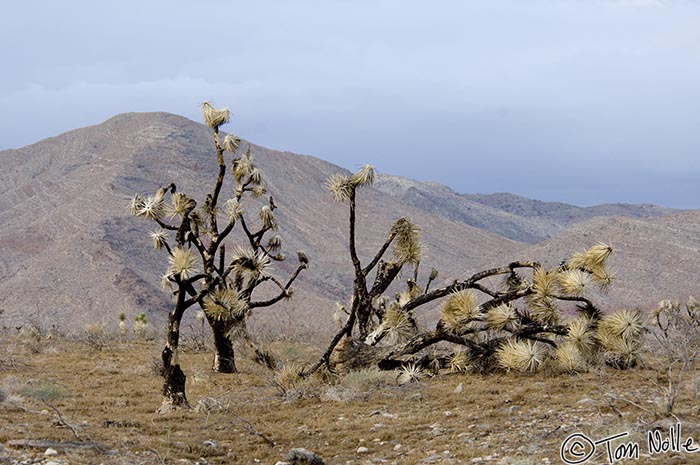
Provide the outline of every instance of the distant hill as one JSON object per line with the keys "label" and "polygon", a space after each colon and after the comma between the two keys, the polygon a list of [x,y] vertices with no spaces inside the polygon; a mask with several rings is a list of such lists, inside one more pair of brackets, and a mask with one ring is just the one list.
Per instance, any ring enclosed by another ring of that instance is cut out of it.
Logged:
{"label": "distant hill", "polygon": [[665,298],[685,299],[689,295],[700,296],[700,286],[696,277],[700,268],[700,211],[689,211],[663,217],[651,218],[600,217],[574,224],[564,232],[551,239],[517,252],[514,257],[519,259],[534,258],[550,265],[556,265],[567,256],[568,251],[576,251],[599,240],[607,241],[613,245],[615,252],[611,259],[611,267],[616,273],[612,288],[607,295],[601,296],[609,307],[619,307],[649,309]]}
{"label": "distant hill", "polygon": [[[0,151],[3,169],[0,173],[0,310],[0,326],[36,320],[78,330],[91,321],[116,322],[117,313],[124,311],[131,317],[145,311],[152,320],[163,321],[170,305],[170,296],[158,287],[167,265],[165,255],[152,249],[148,233],[154,226],[128,214],[128,201],[134,193],[150,193],[170,182],[201,201],[214,180],[216,161],[209,128],[182,117],[164,113],[134,113],[119,115],[99,125],[78,129],[17,150]],[[487,196],[461,195],[436,183],[422,183],[385,175],[373,187],[362,191],[358,203],[358,241],[361,255],[368,258],[381,244],[392,221],[403,215],[422,226],[425,245],[421,281],[434,265],[440,272],[437,285],[519,258],[535,258],[553,266],[571,252],[585,248],[599,240],[611,241],[618,251],[613,261],[619,269],[618,287],[602,300],[605,308],[621,305],[650,305],[660,298],[697,293],[695,275],[700,266],[700,212],[685,212],[663,217],[652,217],[673,211],[659,207],[615,205],[585,208],[535,201],[507,194]],[[312,267],[298,279],[294,298],[282,306],[260,311],[258,321],[292,321],[319,327],[330,327],[336,302],[348,299],[352,289],[352,269],[347,250],[347,206],[335,204],[323,186],[329,175],[346,170],[319,159],[250,145],[276,204],[284,252],[293,258],[297,250],[306,250]],[[295,265],[294,259],[275,265],[274,274],[285,277]],[[437,306],[424,312],[428,319],[437,313]],[[222,196],[230,195],[231,185],[226,184]]]}
{"label": "distant hill", "polygon": [[420,208],[460,221],[466,224],[491,231],[502,236],[515,240],[534,244],[549,238],[563,231],[574,223],[588,220],[597,217],[611,217],[620,216],[636,218],[657,217],[679,212],[679,210],[652,205],[614,204],[588,207],[580,207],[563,203],[534,200],[508,193],[499,193],[486,195],[476,194],[459,194],[446,186],[435,182],[423,183],[391,175],[382,175],[375,187],[387,194]]}

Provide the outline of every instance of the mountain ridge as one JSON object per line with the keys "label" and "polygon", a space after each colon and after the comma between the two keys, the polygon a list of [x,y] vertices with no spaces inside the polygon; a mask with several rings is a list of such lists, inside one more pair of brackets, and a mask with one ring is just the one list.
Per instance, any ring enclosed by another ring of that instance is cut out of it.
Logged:
{"label": "mountain ridge", "polygon": [[[94,321],[116,322],[116,315],[124,310],[130,317],[144,311],[155,321],[163,321],[170,305],[170,296],[158,287],[167,263],[165,255],[152,249],[148,233],[154,226],[128,214],[128,201],[135,192],[148,194],[173,181],[181,191],[202,199],[213,182],[217,167],[211,133],[206,126],[170,113],[128,113],[20,148],[0,152],[5,168],[0,175],[0,303],[2,326],[41,317],[72,327]],[[391,191],[386,174],[379,177],[375,186],[363,189],[358,198],[358,249],[364,259],[373,256],[394,220],[405,215],[422,227],[425,249],[419,281],[423,281],[433,265],[441,272],[435,286],[526,256],[554,267],[562,256],[606,239],[623,245],[619,263],[629,274],[630,282],[620,280],[623,293],[603,297],[606,308],[625,304],[625,294],[638,296],[639,305],[648,305],[670,293],[693,292],[692,272],[700,267],[700,245],[694,235],[700,220],[696,211],[675,213],[670,217],[624,219],[597,217],[572,224],[536,244],[510,239],[485,228],[467,224],[456,215],[452,203],[442,204],[434,186],[403,180],[430,201],[427,206],[401,198],[401,191]],[[284,314],[330,328],[335,301],[345,301],[352,291],[352,268],[347,251],[347,206],[334,203],[323,185],[331,174],[348,171],[316,157],[276,151],[249,144],[274,201],[285,253],[290,257],[298,250],[306,250],[312,265],[297,281],[295,298],[274,310],[261,313],[260,319],[275,320],[275,315]],[[495,217],[515,232],[527,231],[533,237],[558,225],[529,218],[457,194],[445,186],[439,193],[458,206],[467,205],[482,212],[482,222]],[[659,255],[657,261],[674,267],[675,274],[662,273],[656,278],[647,275],[643,262]],[[647,241],[648,255],[630,254],[626,249],[635,247],[635,241]],[[284,277],[294,266],[291,260],[276,264],[274,272]],[[420,317],[429,322],[439,309],[435,306]],[[230,195],[231,185],[224,185],[223,195]],[[674,221],[690,225],[686,227],[674,226]]]}

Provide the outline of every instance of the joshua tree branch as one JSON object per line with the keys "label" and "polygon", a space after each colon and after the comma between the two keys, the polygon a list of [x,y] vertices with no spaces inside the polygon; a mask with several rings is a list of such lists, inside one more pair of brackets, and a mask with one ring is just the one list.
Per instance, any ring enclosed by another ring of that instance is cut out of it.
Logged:
{"label": "joshua tree branch", "polygon": [[[457,281],[450,285],[419,296],[411,300],[404,305],[403,309],[407,311],[448,295],[465,289],[474,288],[474,284],[483,279],[492,276],[511,273],[515,268],[536,268],[540,266],[535,262],[523,261],[525,262],[514,262],[506,266],[482,271],[473,275],[465,281]],[[515,298],[510,298],[493,306],[496,306],[506,301],[515,300]],[[507,298],[512,293],[510,293],[498,298],[499,299]]]}
{"label": "joshua tree branch", "polygon": [[356,247],[356,192],[355,188],[352,188],[349,200],[350,207],[349,226],[349,246],[352,263],[355,269],[356,279],[360,277],[365,278],[366,276],[363,271],[357,254]]}
{"label": "joshua tree branch", "polygon": [[374,258],[362,271],[366,277],[382,258],[384,254],[396,236],[396,233],[391,233]]}

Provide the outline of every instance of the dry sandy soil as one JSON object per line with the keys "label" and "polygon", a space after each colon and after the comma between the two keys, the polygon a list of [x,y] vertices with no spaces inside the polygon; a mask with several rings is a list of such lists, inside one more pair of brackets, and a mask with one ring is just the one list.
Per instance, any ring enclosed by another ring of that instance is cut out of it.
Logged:
{"label": "dry sandy soil", "polygon": [[[700,420],[695,372],[686,373],[682,394],[673,411],[677,418],[660,414],[666,377],[648,365],[623,372],[605,368],[578,375],[535,374],[453,374],[446,372],[399,386],[395,373],[361,372],[334,379],[308,381],[303,383],[275,382],[275,374],[252,361],[244,351],[239,354],[239,375],[222,375],[209,372],[210,354],[189,350],[182,355],[192,410],[163,415],[155,413],[159,405],[161,382],[154,367],[161,345],[160,341],[110,341],[110,346],[96,350],[96,343],[58,338],[37,341],[4,334],[0,352],[0,463],[112,464],[273,464],[284,459],[292,448],[305,448],[320,455],[327,464],[376,464],[486,463],[520,465],[565,463],[560,456],[562,445],[571,434],[581,433],[594,442],[617,434],[630,433],[611,443],[611,452],[627,450],[633,456],[615,463],[700,464],[700,455],[683,450],[649,455],[648,432],[663,440],[678,421],[682,426],[681,448],[690,435],[700,439]],[[313,359],[320,352],[318,348],[290,341],[271,343],[270,348],[287,364]],[[605,441],[585,463],[609,463]],[[582,446],[576,450],[587,455],[585,439],[579,436]],[[44,455],[47,448],[55,449],[57,455]]]}

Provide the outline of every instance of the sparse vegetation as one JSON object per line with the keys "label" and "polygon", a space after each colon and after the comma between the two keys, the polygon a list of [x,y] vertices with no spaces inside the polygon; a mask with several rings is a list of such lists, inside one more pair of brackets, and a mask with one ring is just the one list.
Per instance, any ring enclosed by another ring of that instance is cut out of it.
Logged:
{"label": "sparse vegetation", "polygon": [[650,332],[649,351],[647,362],[657,373],[651,380],[660,395],[657,404],[661,414],[668,415],[673,414],[676,405],[683,391],[691,390],[700,409],[700,396],[698,396],[698,387],[700,383],[700,377],[697,373],[698,363],[700,363],[700,303],[691,295],[684,306],[677,301],[669,300],[661,301],[650,315],[650,319],[655,325]]}
{"label": "sparse vegetation", "polygon": [[[292,448],[303,447],[318,454],[328,463],[502,463],[556,463],[562,441],[571,433],[582,432],[597,439],[629,431],[631,440],[645,441],[647,430],[668,428],[663,416],[650,417],[651,402],[660,393],[649,379],[657,376],[656,370],[645,363],[623,373],[606,365],[575,376],[548,371],[535,378],[515,371],[505,374],[458,373],[424,378],[399,385],[399,370],[360,369],[343,375],[298,380],[283,394],[267,369],[242,356],[239,361],[241,372],[234,378],[208,370],[210,353],[187,353],[182,370],[190,372],[188,392],[196,409],[162,416],[153,412],[162,378],[149,370],[150,356],[160,348],[157,341],[133,339],[114,343],[109,351],[85,351],[84,342],[55,338],[52,350],[34,354],[12,336],[3,351],[24,363],[0,373],[0,388],[6,399],[0,402],[0,440],[9,456],[18,461],[41,459],[46,448],[12,445],[28,440],[60,443],[56,463],[96,463],[128,465],[157,463],[191,465],[205,461],[211,465],[230,463],[274,463],[284,459]],[[692,389],[681,390],[672,411],[686,426],[699,423],[700,418]],[[665,454],[653,459],[643,457],[634,463],[688,464],[688,454]],[[295,355],[297,368],[314,360],[301,341]],[[628,401],[606,399],[602,394],[612,392],[636,395]],[[60,412],[64,423],[74,426],[80,440],[65,426],[45,400]],[[697,367],[690,367],[687,380],[697,376]],[[603,450],[592,463],[605,463]],[[36,367],[52,367],[39,376]],[[369,450],[358,460],[359,446]],[[280,366],[288,365],[289,360],[281,359]]]}

